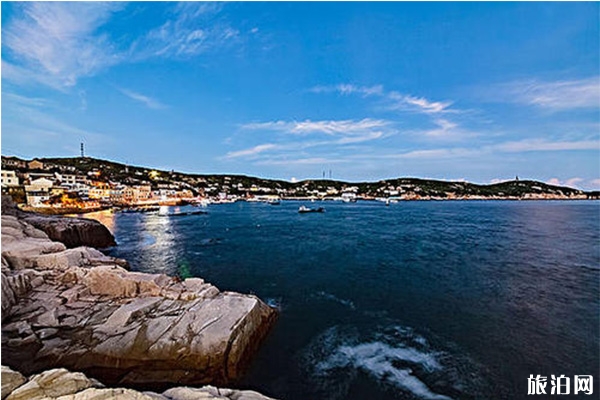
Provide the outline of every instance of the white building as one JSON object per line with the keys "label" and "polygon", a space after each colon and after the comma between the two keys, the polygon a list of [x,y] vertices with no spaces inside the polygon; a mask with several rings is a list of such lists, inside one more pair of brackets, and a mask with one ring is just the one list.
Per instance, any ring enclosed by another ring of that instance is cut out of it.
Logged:
{"label": "white building", "polygon": [[18,186],[19,184],[19,179],[16,175],[15,171],[7,171],[3,170],[2,172],[1,170],[1,186],[4,187],[9,187]]}
{"label": "white building", "polygon": [[347,202],[354,202],[357,200],[357,196],[355,192],[343,192],[341,196],[342,201]]}
{"label": "white building", "polygon": [[53,185],[53,181],[45,178],[41,178],[32,181],[30,185],[25,185],[26,196],[27,200],[27,204],[34,207],[38,207],[43,206],[43,202],[44,202],[50,199],[52,189]]}

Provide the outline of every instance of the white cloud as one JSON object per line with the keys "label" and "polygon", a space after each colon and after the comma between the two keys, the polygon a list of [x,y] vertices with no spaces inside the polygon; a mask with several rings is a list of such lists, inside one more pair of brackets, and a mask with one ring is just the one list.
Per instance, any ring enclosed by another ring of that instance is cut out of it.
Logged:
{"label": "white cloud", "polygon": [[432,129],[414,131],[410,132],[415,135],[437,140],[451,140],[451,141],[463,139],[470,137],[478,136],[478,134],[476,133],[462,128],[456,123],[444,118],[437,118],[432,121],[437,126]]}
{"label": "white cloud", "polygon": [[131,56],[135,59],[143,59],[153,57],[176,57],[185,58],[195,56],[207,52],[208,50],[221,48],[239,39],[239,31],[214,19],[215,15],[219,13],[223,6],[219,3],[182,2],[177,4],[173,11],[173,17],[134,42],[131,48]]}
{"label": "white cloud", "polygon": [[322,157],[309,157],[307,158],[284,158],[274,159],[276,158],[262,160],[255,162],[256,165],[286,166],[297,165],[320,165],[331,164],[335,163],[346,162],[346,160],[340,159],[334,159]]}
{"label": "white cloud", "polygon": [[25,83],[32,80],[57,88],[73,86],[80,77],[91,75],[120,61],[120,57],[106,36],[97,32],[113,13],[121,9],[123,5],[118,3],[55,3],[33,2],[19,5],[15,17],[7,22],[3,30],[3,43],[14,62],[3,61],[2,71],[4,77],[19,83]]}
{"label": "white cloud", "polygon": [[574,177],[576,178],[571,178],[567,180],[565,182],[567,186],[575,187],[580,183],[584,181],[584,179],[579,177]]}
{"label": "white cloud", "polygon": [[230,159],[236,158],[243,157],[253,156],[266,151],[275,149],[279,146],[269,143],[258,145],[251,148],[232,152],[226,154],[225,158]]}
{"label": "white cloud", "polygon": [[244,124],[240,127],[247,130],[267,130],[278,131],[293,134],[300,134],[321,133],[329,135],[339,135],[346,136],[360,133],[371,132],[375,129],[381,129],[389,127],[392,124],[386,120],[365,118],[361,120],[327,120],[313,121],[309,120],[301,121],[274,121]]}
{"label": "white cloud", "polygon": [[578,109],[596,109],[600,108],[600,76],[597,76],[584,79],[556,81],[552,82],[528,81],[514,82],[503,86],[505,94],[502,99],[518,103],[530,105],[549,110],[554,111]]}
{"label": "white cloud", "polygon": [[557,151],[580,150],[600,150],[600,142],[592,140],[568,141],[548,141],[545,139],[541,139],[528,139],[517,141],[505,142],[492,146],[493,149],[505,152],[519,152],[542,151]]}
{"label": "white cloud", "polygon": [[449,108],[453,103],[449,101],[444,102],[436,101],[430,101],[423,97],[416,97],[403,94],[394,91],[387,94],[387,97],[391,104],[387,107],[391,110],[395,110],[416,111],[428,114],[433,114],[447,112],[454,112],[457,110],[450,110]]}
{"label": "white cloud", "polygon": [[557,178],[550,178],[546,183],[550,185],[557,186],[561,186],[561,183],[559,179]]}
{"label": "white cloud", "polygon": [[[531,139],[527,140],[500,143],[493,145],[488,145],[475,148],[457,147],[440,148],[409,151],[404,153],[389,154],[381,156],[384,158],[399,158],[426,159],[449,158],[457,158],[476,157],[496,153],[515,153],[541,151],[572,151],[599,150],[600,142],[584,140],[580,141],[548,141],[544,139]],[[575,184],[579,181],[573,181]]]}
{"label": "white cloud", "polygon": [[153,57],[172,57],[187,58],[212,50],[221,49],[232,43],[239,41],[239,32],[216,17],[224,5],[215,2],[207,3],[188,2],[178,3],[171,7],[168,19],[160,25],[136,38],[122,37],[116,40],[101,30],[115,13],[129,6],[121,2],[28,2],[13,4],[14,14],[3,24],[2,35],[3,46],[2,65],[2,78],[20,85],[41,84],[60,90],[75,86],[80,78],[92,76],[105,69],[120,63],[141,61]]}
{"label": "white cloud", "polygon": [[343,95],[357,94],[365,97],[372,96],[376,96],[384,100],[387,104],[385,109],[431,114],[457,112],[455,109],[449,109],[453,102],[447,101],[432,101],[425,98],[393,91],[385,92],[383,85],[363,86],[345,83],[329,86],[317,86],[309,89],[310,92],[317,93],[336,93]]}
{"label": "white cloud", "polygon": [[[389,121],[366,118],[361,120],[280,121],[258,122],[245,124],[240,127],[245,130],[260,131],[272,131],[283,135],[279,135],[279,144],[267,143],[244,149],[227,153],[224,159],[245,158],[256,158],[257,154],[270,153],[269,162],[283,163],[286,159],[301,160],[307,163],[315,157],[302,157],[298,156],[305,150],[311,148],[318,148],[323,149],[329,153],[342,145],[347,150],[350,145],[372,141],[393,135],[395,131]],[[310,140],[303,139],[309,135],[320,137]],[[272,154],[276,154],[278,158],[274,159]]]}
{"label": "white cloud", "polygon": [[309,89],[310,92],[317,93],[331,93],[336,92],[342,95],[358,94],[365,97],[374,95],[378,95],[380,96],[384,94],[383,85],[367,86],[362,86],[351,84],[339,84],[332,86],[317,86]]}
{"label": "white cloud", "polygon": [[167,108],[167,106],[158,101],[154,99],[136,92],[123,88],[119,88],[119,91],[128,97],[145,105],[151,109],[162,109]]}
{"label": "white cloud", "polygon": [[580,189],[581,188],[580,184],[585,181],[584,180],[584,179],[579,177],[576,177],[568,179],[564,180],[561,180],[557,178],[552,178],[545,182],[548,183],[546,184],[557,186],[561,186],[572,187]]}

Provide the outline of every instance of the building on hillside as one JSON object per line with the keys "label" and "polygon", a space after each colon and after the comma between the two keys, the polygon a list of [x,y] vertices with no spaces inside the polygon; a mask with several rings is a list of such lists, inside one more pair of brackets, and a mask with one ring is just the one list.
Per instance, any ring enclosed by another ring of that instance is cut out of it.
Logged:
{"label": "building on hillside", "polygon": [[81,184],[86,185],[88,184],[88,180],[86,176],[81,175],[67,174],[55,174],[56,178],[56,179],[60,181],[61,185],[69,187],[76,186],[74,185]]}
{"label": "building on hillside", "polygon": [[6,187],[14,187],[19,185],[19,179],[17,176],[15,171],[3,170],[1,172],[1,185],[3,188]]}
{"label": "building on hillside", "polygon": [[46,202],[49,200],[53,193],[52,193],[54,184],[53,181],[45,178],[40,178],[32,181],[29,185],[25,185],[25,190],[26,194],[27,204],[33,207],[38,207],[43,206],[45,201]]}
{"label": "building on hillside", "polygon": [[23,160],[17,159],[16,157],[8,156],[9,157],[2,156],[1,159],[1,163],[2,169],[19,169],[26,168],[27,166],[27,162]]}
{"label": "building on hillside", "polygon": [[109,184],[101,182],[93,182],[89,190],[88,195],[90,199],[105,200],[110,200],[112,188]]}
{"label": "building on hillside", "polygon": [[36,159],[33,160],[27,163],[27,165],[30,170],[43,170],[44,168],[44,163]]}
{"label": "building on hillside", "polygon": [[53,173],[43,172],[28,172],[24,174],[24,176],[27,184],[28,183],[38,179],[43,178],[53,181],[57,181],[57,177]]}

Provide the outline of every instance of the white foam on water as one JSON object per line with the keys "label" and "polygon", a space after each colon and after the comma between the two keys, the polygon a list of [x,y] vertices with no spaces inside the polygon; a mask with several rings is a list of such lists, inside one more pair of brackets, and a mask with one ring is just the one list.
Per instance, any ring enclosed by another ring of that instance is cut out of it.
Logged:
{"label": "white foam on water", "polygon": [[356,309],[355,304],[350,300],[340,298],[332,294],[323,291],[319,291],[316,295],[317,297],[332,301],[346,306],[354,310]]}
{"label": "white foam on water", "polygon": [[[351,380],[355,378],[356,372],[361,371],[380,381],[386,382],[400,389],[405,390],[420,398],[428,400],[452,400],[448,396],[436,393],[429,388],[421,379],[413,374],[411,365],[418,368],[420,373],[441,371],[445,369],[438,360],[439,352],[431,350],[425,338],[416,334],[409,328],[395,327],[391,330],[396,335],[375,334],[375,340],[359,342],[354,335],[344,335],[339,329],[334,327],[328,330],[321,336],[310,354],[309,359],[312,363],[312,371],[314,376],[320,380],[323,387],[334,386],[349,388]],[[340,379],[345,382],[333,382]]]}
{"label": "white foam on water", "polygon": [[330,370],[337,368],[351,367],[360,369],[379,379],[385,380],[422,398],[434,400],[449,400],[449,397],[432,392],[422,381],[412,374],[412,370],[398,368],[393,365],[393,361],[403,361],[418,364],[429,370],[438,370],[442,368],[433,353],[425,353],[411,347],[393,347],[383,342],[371,342],[369,343],[362,343],[355,346],[344,345],[337,348],[329,358],[318,363],[315,369],[320,373],[326,373]]}

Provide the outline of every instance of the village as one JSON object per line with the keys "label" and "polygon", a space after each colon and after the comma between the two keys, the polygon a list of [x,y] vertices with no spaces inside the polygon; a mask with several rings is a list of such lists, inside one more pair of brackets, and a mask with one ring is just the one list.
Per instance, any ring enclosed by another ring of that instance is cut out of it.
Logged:
{"label": "village", "polygon": [[406,178],[387,181],[354,184],[331,180],[311,180],[296,182],[263,179],[237,175],[198,175],[161,171],[148,168],[130,166],[89,157],[23,160],[16,157],[2,156],[2,170],[1,174],[2,192],[11,196],[25,210],[54,213],[88,212],[114,207],[126,209],[169,205],[223,203],[241,201],[276,202],[280,200],[335,200],[349,202],[360,200],[380,200],[388,203],[406,200],[417,200],[562,199],[581,199],[598,198],[597,192],[585,192],[572,188],[556,187],[533,181],[513,181],[495,185],[482,186],[463,182],[449,182]]}

